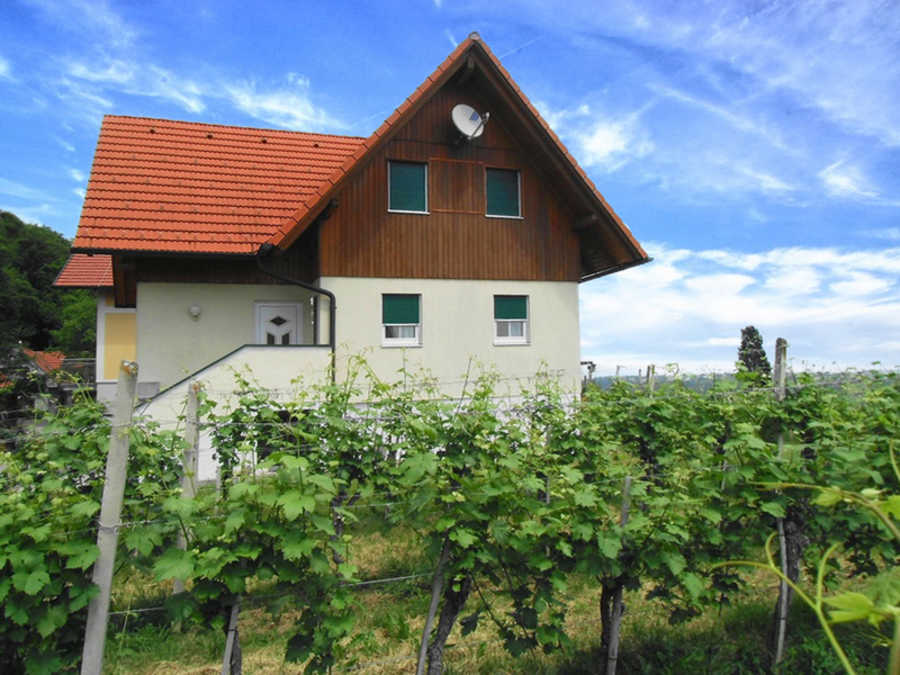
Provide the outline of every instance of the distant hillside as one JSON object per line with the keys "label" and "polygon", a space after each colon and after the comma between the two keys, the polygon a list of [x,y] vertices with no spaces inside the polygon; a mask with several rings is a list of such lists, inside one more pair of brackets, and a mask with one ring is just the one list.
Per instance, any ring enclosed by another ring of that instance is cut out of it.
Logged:
{"label": "distant hillside", "polygon": [[[655,380],[657,384],[671,381],[676,379],[680,381],[689,389],[704,392],[710,389],[715,383],[735,379],[734,374],[711,373],[713,374],[688,374],[675,377],[657,373]],[[592,381],[594,385],[604,389],[611,387],[616,380],[627,382],[635,385],[644,384],[647,379],[643,376],[625,376],[617,377],[613,375],[607,376],[595,376]]]}

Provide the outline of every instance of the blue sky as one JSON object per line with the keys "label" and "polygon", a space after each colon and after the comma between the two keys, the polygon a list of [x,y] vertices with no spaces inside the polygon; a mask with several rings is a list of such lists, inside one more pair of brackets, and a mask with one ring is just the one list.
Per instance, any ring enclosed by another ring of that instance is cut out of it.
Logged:
{"label": "blue sky", "polygon": [[469,32],[477,29],[656,261],[582,286],[582,356],[597,361],[601,372],[677,362],[683,370],[728,370],[733,363],[741,326],[756,324],[770,349],[776,336],[787,337],[794,366],[863,367],[874,361],[900,366],[900,6],[893,2],[566,2],[328,2],[105,2],[82,0],[4,0],[0,12],[0,207],[73,236],[102,115],[112,113],[367,136]]}

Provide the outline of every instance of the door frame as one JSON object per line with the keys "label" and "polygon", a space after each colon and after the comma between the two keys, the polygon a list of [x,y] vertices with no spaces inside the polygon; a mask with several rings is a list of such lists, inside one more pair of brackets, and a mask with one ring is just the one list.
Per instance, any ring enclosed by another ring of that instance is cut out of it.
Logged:
{"label": "door frame", "polygon": [[254,301],[254,308],[255,325],[254,329],[256,344],[268,346],[287,346],[285,345],[267,345],[263,336],[264,332],[262,325],[262,312],[264,308],[290,308],[296,312],[296,340],[290,343],[292,345],[300,345],[305,344],[304,325],[305,317],[303,309],[303,303],[299,302],[275,301]]}

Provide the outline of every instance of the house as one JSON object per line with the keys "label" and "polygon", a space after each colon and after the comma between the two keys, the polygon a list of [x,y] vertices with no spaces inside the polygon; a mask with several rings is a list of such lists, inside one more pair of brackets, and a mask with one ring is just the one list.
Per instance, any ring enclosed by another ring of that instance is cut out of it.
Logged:
{"label": "house", "polygon": [[35,351],[20,345],[6,352],[0,364],[0,448],[9,440],[10,435],[15,436],[15,431],[22,426],[32,423],[35,417],[35,411],[53,409],[58,402],[66,399],[68,392],[63,385],[63,381],[59,376],[66,355],[58,351]]}
{"label": "house", "polygon": [[578,284],[649,261],[646,253],[480,37],[473,33],[367,138],[116,116],[104,117],[72,256],[56,284],[97,290],[97,390],[99,399],[110,399],[122,357],[139,363],[139,395],[150,399],[147,410],[174,420],[188,382],[201,379],[213,390],[228,388],[233,368],[249,367],[260,384],[279,391],[298,375],[321,377],[333,357],[339,363],[362,351],[377,374],[391,380],[402,367],[428,369],[450,394],[458,390],[471,356],[511,379],[528,377],[545,367],[573,390],[580,385]]}

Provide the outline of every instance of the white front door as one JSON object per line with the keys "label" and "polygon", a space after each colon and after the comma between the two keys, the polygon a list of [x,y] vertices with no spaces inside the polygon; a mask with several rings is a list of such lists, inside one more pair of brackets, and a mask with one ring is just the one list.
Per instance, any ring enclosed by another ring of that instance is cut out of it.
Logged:
{"label": "white front door", "polygon": [[257,308],[257,344],[284,345],[299,344],[301,335],[301,306],[296,303],[258,303]]}

